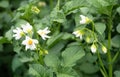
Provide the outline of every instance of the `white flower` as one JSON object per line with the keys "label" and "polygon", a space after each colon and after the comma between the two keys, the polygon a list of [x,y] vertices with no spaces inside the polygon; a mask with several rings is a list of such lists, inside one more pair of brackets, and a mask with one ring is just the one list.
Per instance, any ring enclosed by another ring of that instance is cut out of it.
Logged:
{"label": "white flower", "polygon": [[26,39],[21,43],[24,45],[26,45],[25,49],[28,50],[26,49],[35,50],[36,49],[36,45],[34,44],[38,44],[38,40],[30,38],[31,37],[26,36]]}
{"label": "white flower", "polygon": [[102,46],[102,51],[105,53],[107,53],[107,48],[104,46]]}
{"label": "white flower", "polygon": [[17,27],[17,28],[13,30],[13,33],[16,33],[12,36],[15,37],[16,40],[19,40],[24,34],[25,33],[21,30],[23,29],[21,29]]}
{"label": "white flower", "polygon": [[91,48],[91,52],[94,53],[96,53],[97,47],[96,48],[95,44],[92,44]]}
{"label": "white flower", "polygon": [[50,38],[51,37],[46,34],[50,33],[50,30],[49,32],[48,27],[46,27],[46,28],[42,30],[38,30],[37,33],[41,36],[43,40],[46,40],[46,38]]}
{"label": "white flower", "polygon": [[82,15],[79,16],[81,17],[80,24],[87,24],[92,21],[89,19],[89,18]]}
{"label": "white flower", "polygon": [[73,33],[76,37],[80,37],[81,41],[82,39],[82,37],[84,33],[82,31],[78,30],[76,31],[73,32]]}
{"label": "white flower", "polygon": [[32,30],[32,26],[28,23],[24,24],[22,26],[24,32],[26,33],[30,33]]}

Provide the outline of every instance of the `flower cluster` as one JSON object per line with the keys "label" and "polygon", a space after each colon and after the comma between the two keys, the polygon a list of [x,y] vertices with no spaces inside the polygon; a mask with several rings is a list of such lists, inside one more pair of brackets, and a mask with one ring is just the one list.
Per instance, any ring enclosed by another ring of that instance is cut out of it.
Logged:
{"label": "flower cluster", "polygon": [[41,11],[36,7],[38,6],[32,6],[31,11],[32,11],[37,14]]}
{"label": "flower cluster", "polygon": [[[97,51],[97,45],[93,43],[91,46],[91,51],[92,53],[96,53]],[[104,45],[100,45],[103,46],[101,48],[103,52],[103,53],[107,53],[107,49]]]}
{"label": "flower cluster", "polygon": [[[36,44],[38,44],[38,40],[36,39],[32,39],[33,29],[33,27],[28,23],[24,24],[22,24],[21,27],[17,27],[17,28],[13,30],[14,35],[13,33],[13,37],[17,40],[21,39],[23,37],[26,39],[22,41],[22,45],[25,45],[25,49],[27,50],[30,49],[31,50],[35,50],[36,48]],[[46,28],[42,30],[43,29],[38,30],[37,33],[41,36],[43,40],[46,40],[46,38],[50,38],[51,37],[46,34],[50,33],[50,30],[49,32],[48,27],[46,27]]]}
{"label": "flower cluster", "polygon": [[[85,40],[87,43],[90,43],[91,42],[91,38],[89,38],[92,36],[94,38],[94,40],[92,40],[92,44],[90,48],[92,53],[96,53],[97,50],[97,40],[96,39],[95,33],[93,31],[86,28],[80,29],[73,32],[73,33],[76,37],[79,37],[81,41],[83,39],[83,35],[85,35],[85,33],[87,33],[88,32],[89,33],[89,36],[86,36],[86,38]],[[81,20],[80,20],[80,24],[89,24],[90,23],[93,21],[87,17],[83,15],[80,15],[81,18]],[[100,46],[103,46],[101,48],[103,52],[103,53],[107,53],[107,48],[105,46],[100,43]],[[92,34],[90,35],[90,33]],[[93,24],[92,24],[93,25]],[[87,35],[87,34],[86,35]],[[96,42],[96,43],[95,42]]]}

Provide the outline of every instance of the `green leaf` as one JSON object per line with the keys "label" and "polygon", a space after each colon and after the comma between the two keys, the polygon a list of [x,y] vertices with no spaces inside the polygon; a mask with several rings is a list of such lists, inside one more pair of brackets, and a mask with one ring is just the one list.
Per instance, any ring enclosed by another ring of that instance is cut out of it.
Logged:
{"label": "green leaf", "polygon": [[12,70],[14,71],[23,64],[20,60],[19,61],[18,55],[15,55],[12,62]]}
{"label": "green leaf", "polygon": [[37,57],[36,53],[35,55],[33,51],[33,53],[28,51],[29,52],[23,52],[19,53],[19,60],[24,63],[27,62],[31,62],[35,60],[36,59],[32,57],[35,56]]}
{"label": "green leaf", "polygon": [[99,8],[105,6],[109,6],[109,3],[107,1],[103,0],[87,0],[87,2],[91,4],[95,7]]}
{"label": "green leaf", "polygon": [[83,63],[79,66],[80,70],[84,72],[84,73],[91,74],[96,73],[99,69],[99,67],[91,63],[90,63],[84,62],[86,63]]}
{"label": "green leaf", "polygon": [[34,26],[36,29],[36,30],[43,29],[47,27],[50,27],[52,23],[52,21],[50,21],[50,16],[48,15],[46,16],[40,20],[34,20],[35,23]]}
{"label": "green leaf", "polygon": [[18,12],[17,12],[13,19],[11,20],[12,22],[15,21],[20,18],[21,15],[22,17],[22,13]]}
{"label": "green leaf", "polygon": [[6,32],[5,36],[9,41],[12,40],[13,36],[13,27],[11,27],[11,29]]}
{"label": "green leaf", "polygon": [[65,15],[64,15],[63,11],[58,8],[60,7],[58,2],[56,6],[50,14],[50,20],[54,22],[63,23],[65,21],[66,21]]}
{"label": "green leaf", "polygon": [[86,56],[85,56],[88,62],[92,63],[96,62],[97,58],[97,56],[90,54],[92,53],[87,53]]}
{"label": "green leaf", "polygon": [[115,77],[120,77],[120,71],[115,71],[114,73]]}
{"label": "green leaf", "polygon": [[66,21],[66,19],[64,13],[61,11],[59,11],[53,10],[50,15],[51,19],[51,21],[56,22],[62,23]]}
{"label": "green leaf", "polygon": [[97,8],[103,7],[104,6],[108,6],[109,4],[107,1],[103,0],[87,0],[87,2]]}
{"label": "green leaf", "polygon": [[4,51],[3,50],[3,46],[4,45],[0,44],[0,52]]}
{"label": "green leaf", "polygon": [[58,74],[57,77],[76,77],[68,74]]}
{"label": "green leaf", "polygon": [[49,53],[52,53],[59,54],[60,52],[65,46],[67,42],[68,41],[61,41],[59,42],[53,46],[51,46],[53,47],[49,49]]}
{"label": "green leaf", "polygon": [[18,22],[14,25],[17,27],[21,27],[22,24],[24,24],[28,23],[26,20],[20,19],[15,21]]}
{"label": "green leaf", "polygon": [[2,0],[4,1],[0,1],[0,7],[4,8],[8,8],[9,6],[9,2],[6,0]]}
{"label": "green leaf", "polygon": [[63,34],[64,33],[59,33],[61,34],[56,34],[51,37],[51,38],[47,40],[47,44],[50,48],[51,47],[54,45],[62,38]]}
{"label": "green leaf", "polygon": [[102,35],[104,32],[106,28],[106,25],[103,23],[95,23],[95,27],[96,31],[97,31]]}
{"label": "green leaf", "polygon": [[67,40],[75,38],[74,37],[74,35],[70,33],[66,33],[68,32],[64,33],[64,35],[62,37],[63,40]]}
{"label": "green leaf", "polygon": [[112,46],[119,48],[120,46],[120,35],[117,35],[113,37],[112,40]]}
{"label": "green leaf", "polygon": [[67,48],[62,52],[63,64],[61,64],[65,67],[70,67],[75,65],[77,60],[81,59],[85,54],[85,53],[81,46],[72,46]]}
{"label": "green leaf", "polygon": [[29,71],[28,71],[30,75],[37,77],[53,77],[52,71],[51,70],[46,68],[39,64],[30,64],[29,67]]}
{"label": "green leaf", "polygon": [[120,15],[120,7],[119,8],[118,6],[117,11]]}
{"label": "green leaf", "polygon": [[120,33],[120,22],[116,28],[117,32]]}
{"label": "green leaf", "polygon": [[75,70],[70,67],[66,67],[64,68],[65,67],[58,69],[59,71],[57,75],[57,77],[79,77]]}
{"label": "green leaf", "polygon": [[38,64],[31,64],[29,67],[29,74],[30,74],[37,77],[42,77],[41,74],[44,73],[44,71],[43,73],[44,67],[42,65]]}
{"label": "green leaf", "polygon": [[110,5],[116,5],[118,2],[118,0],[107,0],[105,1],[109,2]]}
{"label": "green leaf", "polygon": [[46,55],[44,59],[46,65],[52,67],[58,67],[60,65],[60,61],[58,57],[58,55],[51,53],[47,55]]}
{"label": "green leaf", "polygon": [[[16,53],[19,54],[22,48],[19,44],[19,42],[15,42],[17,43],[13,43],[14,48],[13,48]],[[16,40],[15,39],[15,41],[16,41]]]}
{"label": "green leaf", "polygon": [[0,44],[9,43],[11,42],[9,41],[7,41],[9,40],[5,37],[0,36]]}
{"label": "green leaf", "polygon": [[94,7],[98,12],[103,14],[110,15],[110,12],[112,7],[110,6],[111,7],[107,7],[110,5],[109,2],[108,2],[104,0],[87,0],[88,4],[89,2],[88,7],[90,5]]}
{"label": "green leaf", "polygon": [[81,7],[85,6],[86,2],[86,0],[74,0],[76,1],[72,0],[67,2],[66,2],[64,6],[62,8],[63,12],[67,15],[73,12]]}
{"label": "green leaf", "polygon": [[87,15],[90,10],[88,7],[81,7],[80,9],[82,13],[83,14]]}

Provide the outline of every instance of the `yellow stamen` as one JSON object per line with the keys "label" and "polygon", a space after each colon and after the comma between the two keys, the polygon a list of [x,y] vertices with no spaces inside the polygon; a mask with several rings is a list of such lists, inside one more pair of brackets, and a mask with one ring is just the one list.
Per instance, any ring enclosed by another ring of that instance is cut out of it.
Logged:
{"label": "yellow stamen", "polygon": [[28,29],[27,32],[30,33],[31,31],[31,29]]}
{"label": "yellow stamen", "polygon": [[32,45],[33,44],[33,40],[29,39],[28,42],[29,45]]}
{"label": "yellow stamen", "polygon": [[41,35],[45,35],[45,32],[43,31],[39,33]]}
{"label": "yellow stamen", "polygon": [[20,35],[23,36],[24,34],[24,32],[20,32]]}

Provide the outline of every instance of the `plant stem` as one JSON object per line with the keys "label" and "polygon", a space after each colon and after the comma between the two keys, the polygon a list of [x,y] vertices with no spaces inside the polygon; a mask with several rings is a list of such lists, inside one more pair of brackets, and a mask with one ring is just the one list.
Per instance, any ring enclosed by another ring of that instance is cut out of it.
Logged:
{"label": "plant stem", "polygon": [[50,0],[50,8],[52,11],[53,5],[53,0]]}
{"label": "plant stem", "polygon": [[91,21],[93,34],[94,38],[95,42],[96,41],[96,37],[94,32],[95,30],[95,26],[93,21]]}
{"label": "plant stem", "polygon": [[58,10],[60,10],[60,0],[58,0],[57,5],[58,6]]}
{"label": "plant stem", "polygon": [[117,52],[113,58],[112,60],[113,64],[119,55],[120,53],[120,51],[117,51]]}
{"label": "plant stem", "polygon": [[[101,57],[98,51],[97,53],[100,65],[101,66],[100,69],[101,72],[104,77],[108,77],[108,75],[105,68]],[[95,42],[96,41],[97,41],[94,31],[95,31],[95,26],[93,21],[91,21],[93,34]]]}
{"label": "plant stem", "polygon": [[102,69],[100,67],[100,70],[103,76],[106,77],[107,77]]}
{"label": "plant stem", "polygon": [[[100,55],[99,52],[97,52],[99,61],[101,67],[100,70],[102,74],[104,77],[108,77],[107,73],[102,60]],[[101,68],[102,68],[102,69],[101,70]]]}
{"label": "plant stem", "polygon": [[112,77],[112,73],[113,69],[112,64],[112,58],[110,48],[111,50],[111,36],[112,24],[112,17],[110,16],[108,20],[108,50],[107,54],[108,58],[108,62],[109,64],[108,65],[109,69],[108,67],[109,72],[108,70],[109,76],[110,77]]}

